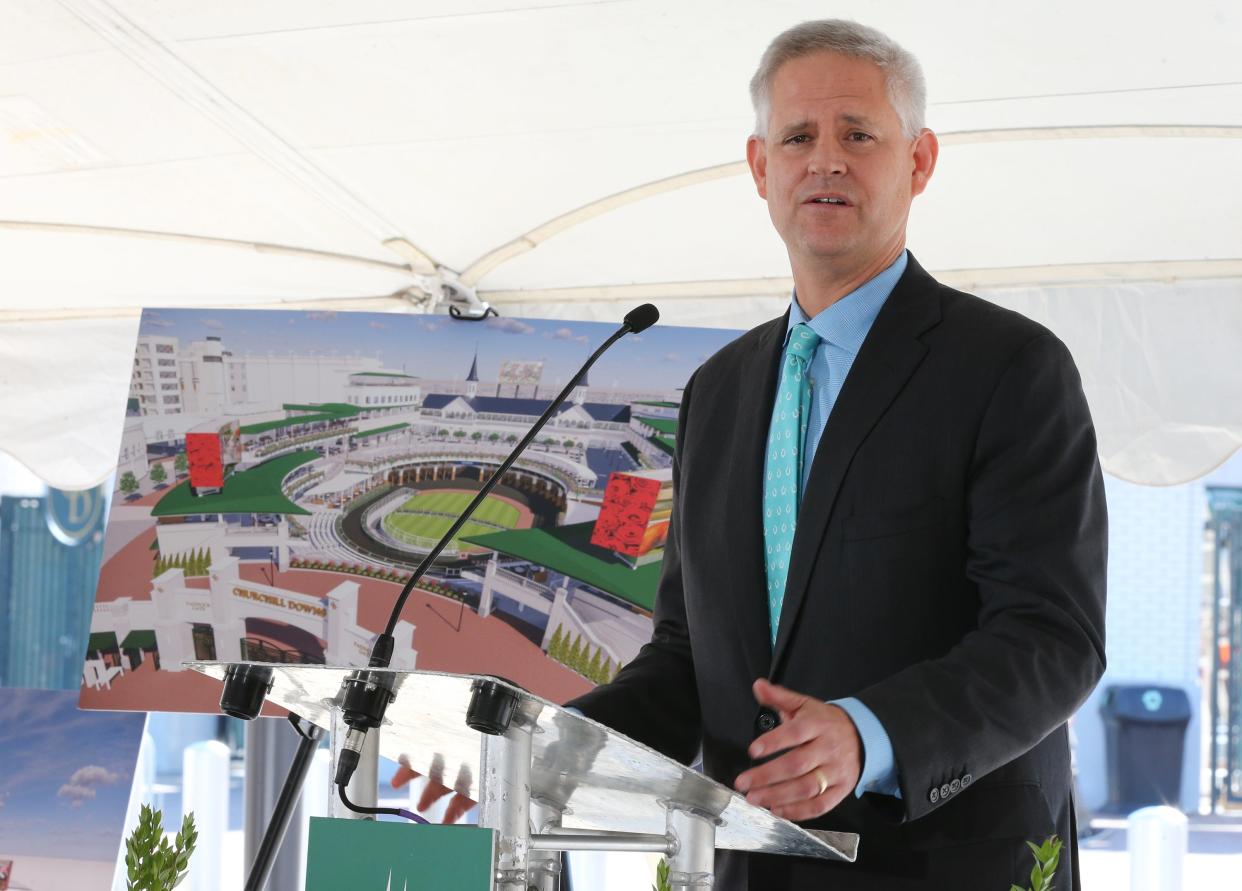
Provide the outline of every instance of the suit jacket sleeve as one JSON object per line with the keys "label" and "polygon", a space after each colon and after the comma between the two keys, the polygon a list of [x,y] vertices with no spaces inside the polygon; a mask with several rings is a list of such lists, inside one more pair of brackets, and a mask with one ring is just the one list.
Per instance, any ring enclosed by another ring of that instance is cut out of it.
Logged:
{"label": "suit jacket sleeve", "polygon": [[997,383],[978,431],[966,496],[968,519],[966,573],[979,591],[978,626],[941,657],[917,663],[861,691],[857,697],[874,712],[890,735],[900,775],[906,819],[916,819],[944,803],[943,797],[930,792],[957,777],[979,778],[1026,752],[1069,718],[1090,692],[1103,672],[1106,545],[1106,510],[1094,432],[1076,368],[1062,342],[1044,332],[1019,349]]}
{"label": "suit jacket sleeve", "polygon": [[679,457],[690,415],[693,375],[684,390],[680,409],[673,469],[673,498],[669,530],[655,606],[652,638],[612,681],[566,704],[583,712],[587,716],[686,764],[692,762],[698,754],[701,737],[701,721],[685,604],[679,543],[682,524]]}

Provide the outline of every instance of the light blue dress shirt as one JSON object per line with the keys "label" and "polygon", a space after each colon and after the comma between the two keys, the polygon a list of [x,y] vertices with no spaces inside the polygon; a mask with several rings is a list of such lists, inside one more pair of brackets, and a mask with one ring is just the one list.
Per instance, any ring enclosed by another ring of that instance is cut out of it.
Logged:
{"label": "light blue dress shirt", "polygon": [[[822,339],[807,369],[812,390],[810,412],[804,448],[805,459],[801,483],[804,494],[815,452],[842,387],[860,348],[881,308],[906,269],[908,254],[904,250],[893,264],[812,318],[808,317],[793,295],[785,341],[794,325],[805,322]],[[832,701],[848,714],[858,731],[863,747],[863,771],[855,790],[856,797],[870,791],[901,798],[895,759],[890,738],[879,720],[869,708],[855,697]]]}

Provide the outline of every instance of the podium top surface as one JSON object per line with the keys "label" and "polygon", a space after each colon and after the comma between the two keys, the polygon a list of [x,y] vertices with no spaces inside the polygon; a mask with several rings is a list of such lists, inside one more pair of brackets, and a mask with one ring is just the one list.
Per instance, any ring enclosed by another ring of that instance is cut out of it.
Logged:
{"label": "podium top surface", "polygon": [[[717,819],[716,848],[854,861],[857,849],[858,835],[804,829],[748,802],[731,789],[627,737],[500,680],[520,697],[520,712],[533,725],[531,799],[563,813],[563,825],[568,828],[664,834],[667,803],[694,809]],[[432,672],[383,670],[393,678],[394,695],[379,735],[379,752],[394,761],[403,756],[411,768],[477,802],[482,735],[465,724],[474,676]],[[253,663],[272,670],[271,701],[330,731],[341,683],[355,668]],[[189,662],[186,666],[223,682],[227,663],[216,662]]]}

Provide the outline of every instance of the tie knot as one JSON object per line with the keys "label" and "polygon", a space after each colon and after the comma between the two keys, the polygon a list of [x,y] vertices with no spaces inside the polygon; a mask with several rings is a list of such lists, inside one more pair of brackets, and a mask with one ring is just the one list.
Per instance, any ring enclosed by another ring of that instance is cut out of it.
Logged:
{"label": "tie knot", "polygon": [[820,341],[820,337],[806,323],[799,323],[791,330],[786,348],[786,354],[795,357],[804,362],[809,362]]}

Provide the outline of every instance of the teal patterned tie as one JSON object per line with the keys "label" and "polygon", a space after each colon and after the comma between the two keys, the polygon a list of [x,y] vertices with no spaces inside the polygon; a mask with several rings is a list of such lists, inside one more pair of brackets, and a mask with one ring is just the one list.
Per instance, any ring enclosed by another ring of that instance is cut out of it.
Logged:
{"label": "teal patterned tie", "polygon": [[775,645],[800,499],[800,487],[803,476],[804,446],[811,401],[811,388],[807,370],[820,338],[807,324],[799,323],[791,330],[782,360],[780,380],[770,425],[766,461],[766,480],[763,497],[765,558],[771,641]]}

